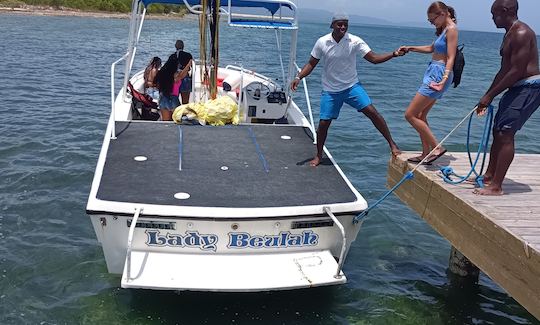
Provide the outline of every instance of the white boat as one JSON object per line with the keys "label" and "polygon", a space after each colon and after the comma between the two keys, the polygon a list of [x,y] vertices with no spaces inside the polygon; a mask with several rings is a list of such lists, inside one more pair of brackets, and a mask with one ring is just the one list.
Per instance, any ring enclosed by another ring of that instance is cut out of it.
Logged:
{"label": "white boat", "polygon": [[[287,71],[281,61],[283,79],[279,82],[243,67],[229,66],[217,68],[217,96],[229,96],[238,103],[240,124],[218,127],[175,124],[171,122],[134,120],[131,107],[131,95],[125,90],[129,80],[137,90],[143,88],[142,71],[131,73],[132,66],[147,6],[153,2],[184,4],[196,15],[208,13],[207,1],[179,0],[133,0],[127,53],[111,65],[111,112],[87,204],[87,212],[102,246],[109,273],[122,274],[121,287],[168,290],[221,291],[236,292],[282,290],[341,284],[347,282],[342,267],[351,244],[356,238],[362,223],[353,223],[353,218],[367,208],[367,203],[353,186],[326,149],[323,163],[315,169],[306,162],[313,156],[315,131],[305,80],[304,85],[309,121],[290,96],[288,85],[298,68],[295,62],[298,26],[295,3],[287,0],[221,0],[219,11],[230,26],[253,28],[254,34],[274,30],[279,40],[281,33],[291,33],[290,58]],[[206,85],[201,83],[201,71],[209,65],[199,61],[192,66],[193,82],[192,102],[206,101],[209,95]],[[116,64],[125,62],[122,89],[115,91]],[[249,52],[249,39],[243,49]],[[255,8],[268,14],[254,13]]]}

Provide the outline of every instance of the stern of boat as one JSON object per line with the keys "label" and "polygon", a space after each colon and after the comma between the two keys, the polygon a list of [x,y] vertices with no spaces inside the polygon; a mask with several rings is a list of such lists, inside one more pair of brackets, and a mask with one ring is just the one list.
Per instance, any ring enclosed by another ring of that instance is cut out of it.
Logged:
{"label": "stern of boat", "polygon": [[282,290],[340,284],[347,282],[341,269],[347,252],[361,227],[361,223],[353,224],[354,214],[322,214],[318,216],[290,216],[285,218],[208,220],[196,218],[167,218],[152,216],[147,217],[138,210],[134,216],[118,215],[91,215],[92,223],[103,248],[109,272],[122,274],[122,287],[150,289],[240,292]]}

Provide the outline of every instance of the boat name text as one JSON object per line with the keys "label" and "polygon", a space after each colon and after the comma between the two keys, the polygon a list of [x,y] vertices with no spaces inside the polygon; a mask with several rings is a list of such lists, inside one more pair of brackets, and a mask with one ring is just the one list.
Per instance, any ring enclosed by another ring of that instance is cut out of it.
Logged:
{"label": "boat name text", "polygon": [[217,248],[218,236],[214,234],[200,234],[196,231],[186,231],[185,235],[167,233],[166,235],[160,234],[160,232],[156,230],[147,230],[147,240],[146,244],[149,246],[156,246],[161,247],[166,246],[179,247],[198,248],[204,251],[216,251]]}
{"label": "boat name text", "polygon": [[[239,232],[229,233],[229,240],[227,248],[234,249],[241,249],[252,248],[256,249],[267,248],[278,248],[299,247],[314,246],[318,245],[319,239],[319,235],[310,230],[302,232],[302,234],[293,234],[290,232],[281,232],[276,235],[254,235],[244,232]],[[201,234],[197,231],[186,231],[185,235],[168,233],[164,234],[160,233],[159,230],[146,230],[147,238],[146,244],[149,246],[162,247],[168,246],[171,247],[177,247],[198,248],[204,251],[216,251],[219,238],[214,234]]]}
{"label": "boat name text", "polygon": [[301,234],[293,234],[289,232],[281,232],[277,235],[253,235],[243,232],[233,233],[229,233],[229,243],[227,247],[235,249],[254,248],[258,249],[261,248],[282,248],[293,247],[316,246],[320,236],[312,231],[305,231]]}

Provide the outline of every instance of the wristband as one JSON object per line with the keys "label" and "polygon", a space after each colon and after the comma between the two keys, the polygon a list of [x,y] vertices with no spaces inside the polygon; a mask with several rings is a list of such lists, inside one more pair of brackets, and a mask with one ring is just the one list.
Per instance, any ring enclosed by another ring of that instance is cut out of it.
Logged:
{"label": "wristband", "polygon": [[396,51],[395,51],[393,52],[392,53],[392,57],[397,57],[398,55],[397,56]]}
{"label": "wristband", "polygon": [[298,75],[297,76],[296,75],[294,79],[296,80],[300,80],[299,81],[303,78],[300,78]]}

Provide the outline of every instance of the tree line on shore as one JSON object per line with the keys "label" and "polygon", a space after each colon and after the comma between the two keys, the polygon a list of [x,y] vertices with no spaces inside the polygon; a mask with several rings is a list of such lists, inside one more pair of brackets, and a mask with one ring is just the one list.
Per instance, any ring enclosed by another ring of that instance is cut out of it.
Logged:
{"label": "tree line on shore", "polygon": [[[126,13],[131,11],[132,0],[0,0],[0,7],[22,8],[26,5],[35,6],[51,7],[57,9],[74,9],[84,11],[98,11],[107,12]],[[147,12],[151,14],[185,14],[187,10],[184,5],[152,4],[147,8]]]}

